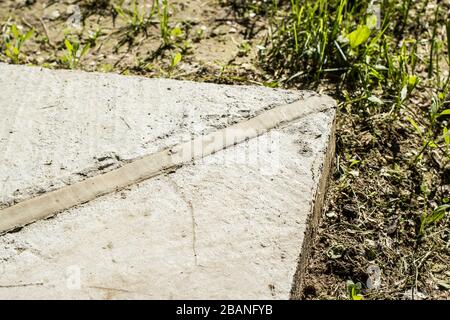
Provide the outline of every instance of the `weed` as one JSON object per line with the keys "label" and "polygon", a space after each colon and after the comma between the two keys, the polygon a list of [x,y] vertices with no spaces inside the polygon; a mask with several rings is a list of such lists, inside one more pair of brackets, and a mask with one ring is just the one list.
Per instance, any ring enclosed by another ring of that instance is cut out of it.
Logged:
{"label": "weed", "polygon": [[143,32],[147,38],[147,29],[150,25],[154,23],[152,19],[158,9],[159,4],[158,0],[153,0],[151,9],[149,13],[147,14],[144,9],[139,7],[136,0],[131,1],[131,9],[123,7],[123,0],[118,4],[113,4],[114,12],[125,22],[125,26],[121,28],[118,32],[122,34],[122,38],[119,42],[117,47],[119,47],[126,43],[133,44],[136,36]]}
{"label": "weed", "polygon": [[238,52],[238,56],[246,56],[250,53],[251,49],[251,48],[250,44],[246,41],[243,42],[239,44]]}
{"label": "weed", "polygon": [[89,32],[88,41],[91,48],[93,48],[97,45],[97,41],[100,36],[104,34],[99,26],[95,31],[91,31]]}
{"label": "weed", "polygon": [[171,34],[171,30],[169,24],[169,5],[167,0],[162,0],[161,8],[158,1],[158,11],[160,26],[160,31],[164,46],[168,46],[172,43],[170,38]]}
{"label": "weed", "polygon": [[4,53],[10,60],[13,64],[17,64],[20,62],[20,58],[22,47],[25,42],[32,37],[34,33],[34,29],[31,29],[24,33],[19,29],[17,25],[13,23],[9,26],[5,27],[8,29],[4,33],[3,39],[5,48],[4,49]]}
{"label": "weed", "polygon": [[362,300],[363,298],[362,293],[361,295],[362,289],[362,284],[359,282],[356,283],[356,285],[353,281],[349,280],[348,280],[346,285],[349,296],[351,300]]}
{"label": "weed", "polygon": [[155,12],[156,8],[155,3],[158,3],[157,0],[154,0],[151,11],[147,16],[145,10],[140,9],[136,1],[137,0],[133,0],[131,4],[132,9],[127,9],[122,7],[123,4],[117,5],[113,5],[114,9],[119,16],[126,22],[126,28],[130,31],[132,35],[137,35],[140,31],[146,32],[147,27],[151,22],[151,20]]}
{"label": "weed", "polygon": [[172,57],[171,62],[169,69],[169,74],[171,74],[175,68],[180,62],[182,59],[182,54],[180,52],[176,52]]}
{"label": "weed", "polygon": [[64,44],[66,48],[66,53],[61,58],[61,62],[65,65],[70,69],[76,69],[79,63],[83,56],[85,56],[88,52],[90,48],[90,43],[85,43],[87,44],[82,45],[77,41],[70,41],[67,37],[64,41]]}
{"label": "weed", "polygon": [[438,222],[444,218],[446,213],[448,212],[450,208],[450,204],[444,204],[433,210],[431,214],[428,215],[426,212],[422,214],[420,224],[420,228],[418,233],[419,237],[423,237],[428,227]]}

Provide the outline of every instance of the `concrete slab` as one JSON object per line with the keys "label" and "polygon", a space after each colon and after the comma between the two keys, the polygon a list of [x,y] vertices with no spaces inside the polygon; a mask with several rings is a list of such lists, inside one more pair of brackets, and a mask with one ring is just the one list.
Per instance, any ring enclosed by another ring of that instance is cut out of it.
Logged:
{"label": "concrete slab", "polygon": [[288,298],[296,296],[301,286],[301,273],[308,250],[308,241],[321,205],[330,161],[333,153],[334,103],[330,98],[309,92],[277,90],[253,86],[228,86],[161,79],[151,79],[106,74],[48,70],[40,68],[0,64],[0,114],[0,179],[1,183],[0,220],[4,211],[30,199],[123,167],[138,159],[229,127],[265,114],[269,109],[282,110],[282,106],[292,104],[306,112],[288,122],[284,122],[246,141],[172,168],[157,176],[68,209],[49,220],[40,220],[16,232],[0,235],[0,298],[76,298],[110,299],[121,298]]}

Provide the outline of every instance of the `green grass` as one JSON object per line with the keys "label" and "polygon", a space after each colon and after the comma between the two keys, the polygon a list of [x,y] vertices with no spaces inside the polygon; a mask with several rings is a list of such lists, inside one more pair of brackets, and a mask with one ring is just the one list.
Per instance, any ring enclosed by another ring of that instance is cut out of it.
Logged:
{"label": "green grass", "polygon": [[[438,39],[437,30],[444,27],[438,23],[444,16],[438,5],[434,13],[431,35],[428,39],[429,53],[428,61],[419,62],[428,65],[428,79],[422,79],[417,75],[418,53],[418,40],[414,34],[404,33],[398,34],[396,30],[404,30],[412,6],[410,1],[405,1],[399,6],[397,1],[381,1],[378,8],[382,15],[378,16],[371,10],[369,1],[328,0],[311,1],[292,0],[284,9],[273,13],[271,31],[266,41],[262,59],[263,65],[284,85],[296,85],[301,87],[316,86],[325,82],[334,84],[343,105],[349,108],[348,113],[361,112],[367,116],[380,112],[389,112],[395,115],[408,105],[410,97],[421,81],[428,81],[424,86],[431,89],[428,121],[425,135],[413,119],[407,118],[427,148],[440,148],[448,158],[448,147],[445,138],[449,132],[442,127],[442,121],[448,117],[449,76],[442,78],[440,58],[444,55],[445,39]],[[449,21],[446,26],[448,39],[450,32]],[[279,3],[275,8],[281,8]],[[424,152],[423,148],[418,156]]]}
{"label": "green grass", "polygon": [[148,37],[147,30],[150,25],[155,24],[153,20],[154,16],[158,13],[159,3],[157,0],[152,0],[152,6],[150,11],[148,14],[145,10],[139,3],[137,0],[133,0],[129,6],[127,7],[124,6],[124,1],[122,0],[118,3],[113,5],[114,13],[118,15],[120,19],[121,19],[125,22],[125,26],[117,31],[123,35],[117,46],[117,48],[121,47],[123,44],[128,43],[129,45],[133,45],[137,36],[142,33]]}
{"label": "green grass", "polygon": [[[448,2],[427,9],[428,1],[380,1],[373,7],[370,1],[328,0],[293,0],[259,3],[268,8],[271,24],[260,57],[260,64],[281,86],[324,90],[339,101],[338,119],[337,167],[332,187],[333,195],[328,202],[334,212],[338,212],[338,221],[357,225],[364,230],[365,237],[358,230],[350,237],[347,228],[329,224],[335,218],[323,220],[323,233],[317,237],[326,244],[316,254],[322,257],[322,265],[333,265],[336,270],[345,269],[340,275],[323,271],[325,277],[351,277],[358,285],[358,296],[352,281],[349,299],[360,298],[359,293],[377,298],[377,293],[363,288],[361,292],[359,285],[365,281],[361,263],[375,263],[392,273],[392,267],[404,274],[403,278],[397,274],[385,282],[397,280],[402,289],[422,290],[427,267],[425,263],[417,264],[417,256],[424,255],[429,260],[443,258],[450,263],[446,250],[450,223],[447,186],[450,160],[449,148],[450,136],[448,128],[450,118],[449,75],[450,55],[449,50],[450,22],[446,13],[450,6]],[[404,261],[405,270],[386,252],[380,252],[366,256],[355,253],[355,249],[367,240],[381,241],[371,235],[383,233],[382,224],[394,220],[400,227],[395,237],[383,235],[385,241],[399,241],[398,258]],[[348,252],[337,258],[326,257],[323,252],[331,239]],[[370,137],[365,146],[361,141],[361,136]],[[355,266],[354,260],[359,260],[360,264]]]}
{"label": "green grass", "polygon": [[79,41],[73,40],[72,41],[67,38],[63,41],[66,49],[65,54],[61,58],[61,62],[66,65],[70,69],[76,69],[82,58],[89,52],[91,45],[89,42],[83,45],[81,45]]}
{"label": "green grass", "polygon": [[3,37],[3,41],[4,45],[3,50],[4,54],[10,59],[11,63],[16,64],[20,63],[21,59],[21,53],[22,47],[26,41],[32,37],[34,33],[34,29],[30,29],[25,32],[19,29],[15,23],[10,24],[6,24],[4,28]]}

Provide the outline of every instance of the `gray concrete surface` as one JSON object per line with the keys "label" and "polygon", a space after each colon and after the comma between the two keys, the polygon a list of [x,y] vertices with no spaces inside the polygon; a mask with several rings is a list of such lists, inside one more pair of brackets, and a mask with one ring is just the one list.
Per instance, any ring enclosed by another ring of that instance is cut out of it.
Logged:
{"label": "gray concrete surface", "polygon": [[[67,298],[117,299],[126,298],[275,298],[288,299],[295,284],[301,262],[307,251],[308,233],[324,192],[324,183],[333,149],[331,145],[335,112],[333,101],[323,96],[322,109],[250,140],[182,166],[178,169],[70,209],[48,220],[40,220],[16,232],[0,236],[0,298],[12,299]],[[0,86],[2,93],[0,104],[0,153],[1,209],[35,196],[111,170],[135,159],[250,118],[270,108],[316,96],[311,92],[285,91],[252,86],[228,86],[161,79],[149,79],[106,74],[46,70],[39,68],[0,64]]]}

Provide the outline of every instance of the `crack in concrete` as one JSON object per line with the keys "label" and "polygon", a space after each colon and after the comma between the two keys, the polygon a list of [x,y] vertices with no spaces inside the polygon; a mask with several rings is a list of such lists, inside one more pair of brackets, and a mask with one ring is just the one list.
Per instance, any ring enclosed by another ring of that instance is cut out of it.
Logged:
{"label": "crack in concrete", "polygon": [[155,297],[151,294],[145,293],[137,291],[130,290],[118,288],[109,287],[99,286],[87,286],[87,288],[98,289],[96,290],[106,291],[107,294],[106,299],[106,300],[110,300],[116,295],[120,293],[129,293],[133,294],[144,295],[150,297]]}
{"label": "crack in concrete", "polygon": [[42,283],[28,283],[24,284],[10,285],[0,285],[0,288],[13,288],[22,287],[37,286],[41,286],[44,284]]}
{"label": "crack in concrete", "polygon": [[120,116],[120,118],[124,123],[127,127],[129,129],[131,129],[131,127],[124,118],[125,117]]}
{"label": "crack in concrete", "polygon": [[87,288],[91,288],[101,290],[114,291],[126,293],[139,293],[137,292],[128,290],[119,288],[108,287],[96,286],[87,286]]}
{"label": "crack in concrete", "polygon": [[192,203],[186,196],[177,183],[168,175],[166,176],[169,182],[183,201],[184,201],[189,209],[191,214],[192,228],[192,247],[194,258],[195,265],[198,266],[198,258],[196,246],[197,238],[196,233],[196,229],[197,223],[195,218],[195,214],[194,207]]}

